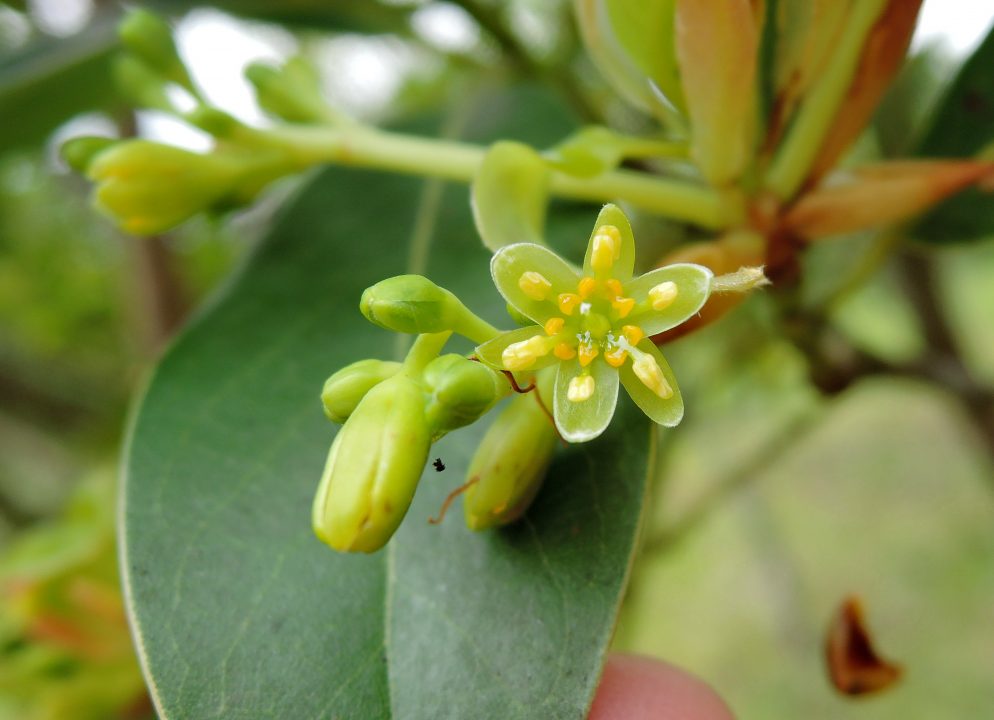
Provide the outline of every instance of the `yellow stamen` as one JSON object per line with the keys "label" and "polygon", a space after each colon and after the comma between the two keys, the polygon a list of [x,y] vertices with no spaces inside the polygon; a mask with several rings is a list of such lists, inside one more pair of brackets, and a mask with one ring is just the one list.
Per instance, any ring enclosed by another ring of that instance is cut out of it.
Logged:
{"label": "yellow stamen", "polygon": [[595,382],[593,377],[589,375],[583,375],[572,378],[570,382],[567,391],[567,397],[570,402],[582,402],[587,400],[594,394],[595,386]]}
{"label": "yellow stamen", "polygon": [[633,361],[632,370],[643,384],[662,399],[667,399],[673,396],[673,391],[663,374],[655,359],[649,353],[641,353]]}
{"label": "yellow stamen", "polygon": [[571,346],[564,342],[559,342],[554,349],[554,353],[556,357],[562,360],[569,360],[576,356],[576,350]]}
{"label": "yellow stamen", "polygon": [[552,336],[556,335],[564,328],[565,320],[560,317],[552,317],[544,324],[544,329],[547,335]]}
{"label": "yellow stamen", "polygon": [[579,346],[578,351],[580,365],[584,367],[589,365],[599,353],[597,346],[584,343]]}
{"label": "yellow stamen", "polygon": [[597,280],[591,277],[584,277],[579,281],[578,288],[578,292],[581,298],[586,299],[596,290],[598,284]]}
{"label": "yellow stamen", "polygon": [[511,344],[502,352],[502,361],[505,369],[512,371],[524,370],[532,366],[538,358],[547,354],[550,349],[546,340],[540,334],[529,339]]}
{"label": "yellow stamen", "polygon": [[612,301],[612,306],[617,312],[619,318],[624,318],[631,312],[635,305],[635,300],[632,298],[618,297]]}
{"label": "yellow stamen", "polygon": [[609,270],[620,255],[621,240],[620,232],[616,227],[609,225],[604,225],[597,230],[592,240],[591,261],[591,267],[598,272],[605,272]]}
{"label": "yellow stamen", "polygon": [[648,291],[648,296],[652,304],[653,309],[657,311],[663,310],[670,306],[674,302],[678,295],[678,287],[673,281],[665,281],[655,286]]}
{"label": "yellow stamen", "polygon": [[623,292],[623,288],[621,282],[615,278],[611,278],[606,281],[607,286],[614,296],[620,296]]}
{"label": "yellow stamen", "polygon": [[545,300],[550,296],[551,282],[538,272],[530,271],[526,271],[519,277],[518,286],[524,294],[533,300],[540,301]]}
{"label": "yellow stamen", "polygon": [[558,295],[558,306],[561,312],[566,315],[571,315],[582,299],[577,294],[571,293],[563,293]]}
{"label": "yellow stamen", "polygon": [[640,327],[633,325],[624,325],[621,330],[622,333],[626,340],[633,346],[638,344],[644,337],[644,333]]}
{"label": "yellow stamen", "polygon": [[627,352],[622,348],[616,347],[604,353],[605,360],[613,367],[618,368],[624,363],[627,357]]}

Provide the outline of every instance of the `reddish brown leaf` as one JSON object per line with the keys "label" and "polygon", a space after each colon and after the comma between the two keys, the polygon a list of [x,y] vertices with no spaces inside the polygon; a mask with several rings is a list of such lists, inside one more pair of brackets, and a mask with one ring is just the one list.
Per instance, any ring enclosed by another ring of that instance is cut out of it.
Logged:
{"label": "reddish brown leaf", "polygon": [[971,160],[891,161],[857,169],[849,180],[825,185],[807,193],[790,209],[784,220],[784,227],[797,235],[810,239],[880,227],[909,219],[948,197],[983,179],[994,171],[994,163]]}
{"label": "reddish brown leaf", "polygon": [[835,117],[831,132],[826,138],[812,168],[810,180],[815,181],[835,166],[843,154],[857,138],[870,120],[883,95],[902,64],[914,30],[922,0],[891,0],[869,33],[853,82]]}
{"label": "reddish brown leaf", "polygon": [[902,666],[881,658],[877,652],[865,623],[862,605],[858,598],[851,596],[844,600],[830,623],[826,643],[826,660],[830,680],[837,690],[846,695],[858,696],[886,690],[899,680],[903,672]]}

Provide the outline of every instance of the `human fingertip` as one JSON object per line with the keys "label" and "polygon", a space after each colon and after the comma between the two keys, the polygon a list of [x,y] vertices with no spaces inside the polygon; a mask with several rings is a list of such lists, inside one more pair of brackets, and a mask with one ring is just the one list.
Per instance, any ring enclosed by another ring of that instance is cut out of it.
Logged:
{"label": "human fingertip", "polygon": [[662,661],[634,655],[614,654],[608,659],[588,720],[734,720],[734,716],[726,704],[706,683],[683,670]]}

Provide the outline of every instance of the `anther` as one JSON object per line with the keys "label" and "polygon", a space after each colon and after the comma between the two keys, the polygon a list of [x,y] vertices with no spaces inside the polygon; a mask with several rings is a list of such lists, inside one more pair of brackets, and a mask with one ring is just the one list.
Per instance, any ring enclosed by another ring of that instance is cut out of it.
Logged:
{"label": "anther", "polygon": [[544,337],[536,335],[530,339],[511,344],[502,352],[502,361],[505,369],[513,371],[523,370],[532,366],[538,357],[542,357],[549,352],[549,347]]}
{"label": "anther", "polygon": [[579,345],[578,352],[579,362],[581,366],[586,367],[594,360],[599,353],[597,346],[592,344],[584,343]]}
{"label": "anther", "polygon": [[659,366],[653,357],[647,353],[640,353],[633,361],[632,370],[643,384],[662,399],[667,399],[673,396],[673,390],[663,375]]}
{"label": "anther", "polygon": [[595,271],[602,272],[608,271],[619,257],[621,243],[620,232],[616,227],[609,225],[604,225],[597,230],[593,238],[591,256],[591,265]]}
{"label": "anther", "polygon": [[544,329],[547,335],[552,336],[557,335],[564,328],[565,320],[560,317],[552,317],[544,324]]}
{"label": "anther", "polygon": [[663,310],[670,306],[674,302],[678,295],[678,287],[673,281],[665,281],[655,286],[648,291],[648,296],[654,310],[659,311]]}
{"label": "anther", "polygon": [[633,298],[617,297],[612,302],[612,306],[617,312],[619,318],[624,318],[631,312],[635,305],[635,301]]}
{"label": "anther", "polygon": [[576,350],[568,344],[564,342],[559,342],[554,349],[554,355],[561,360],[569,360],[576,356]]}
{"label": "anther", "polygon": [[558,295],[558,306],[561,312],[566,315],[571,315],[580,302],[580,297],[574,293],[563,293]]}
{"label": "anther", "polygon": [[593,377],[589,375],[583,375],[572,378],[570,382],[567,391],[567,397],[570,402],[582,402],[589,399],[594,393],[595,387],[595,382]]}
{"label": "anther", "polygon": [[583,277],[578,284],[578,292],[581,298],[586,299],[595,292],[598,282],[595,278],[589,277]]}
{"label": "anther", "polygon": [[534,300],[539,301],[546,300],[549,296],[551,288],[551,282],[538,272],[530,271],[526,271],[519,277],[518,286],[525,295]]}
{"label": "anther", "polygon": [[635,325],[624,325],[621,329],[622,334],[628,342],[633,346],[638,344],[644,337],[644,333],[641,328]]}
{"label": "anther", "polygon": [[620,347],[616,347],[605,352],[604,357],[608,364],[616,368],[620,367],[624,363],[627,358],[627,351]]}

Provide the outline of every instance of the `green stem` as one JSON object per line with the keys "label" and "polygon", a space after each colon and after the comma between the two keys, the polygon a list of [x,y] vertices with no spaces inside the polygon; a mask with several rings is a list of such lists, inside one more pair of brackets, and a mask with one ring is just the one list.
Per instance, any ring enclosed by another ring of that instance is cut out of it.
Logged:
{"label": "green stem", "polygon": [[[425,138],[367,128],[300,127],[280,129],[266,134],[270,143],[277,144],[292,153],[294,161],[302,169],[321,162],[376,169],[463,182],[472,182],[487,151],[487,147],[455,141]],[[625,201],[644,210],[710,229],[720,229],[741,221],[739,210],[728,205],[718,193],[704,185],[627,170],[616,170],[591,178],[577,178],[558,171],[550,171],[549,191],[558,197],[594,202]]]}
{"label": "green stem", "polygon": [[437,358],[452,334],[451,330],[446,332],[423,334],[417,336],[403,363],[406,371],[410,374],[417,375],[433,360]]}
{"label": "green stem", "polygon": [[462,335],[475,343],[480,344],[484,343],[496,337],[501,331],[488,323],[464,306],[465,311],[464,316],[454,331]]}
{"label": "green stem", "polygon": [[767,174],[766,186],[781,199],[790,199],[804,181],[843,100],[851,85],[863,53],[866,38],[886,6],[886,0],[863,0],[855,4],[840,42],[819,82],[804,101]]}

